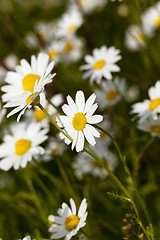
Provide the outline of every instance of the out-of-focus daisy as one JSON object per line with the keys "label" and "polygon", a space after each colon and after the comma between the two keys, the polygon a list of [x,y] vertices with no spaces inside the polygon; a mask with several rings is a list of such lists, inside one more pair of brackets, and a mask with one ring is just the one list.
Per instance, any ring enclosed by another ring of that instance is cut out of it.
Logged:
{"label": "out-of-focus daisy", "polygon": [[147,118],[151,116],[156,120],[157,118],[158,113],[160,113],[160,81],[157,81],[154,87],[152,87],[148,90],[148,94],[150,99],[147,99],[142,102],[134,104],[132,107],[132,109],[131,113],[137,113],[140,118],[140,120],[138,121],[142,122],[147,119]]}
{"label": "out-of-focus daisy", "polygon": [[79,240],[88,240],[88,238],[83,234],[81,234],[77,237],[79,237]]}
{"label": "out-of-focus daisy", "polygon": [[121,56],[119,55],[120,51],[116,49],[114,48],[116,47],[111,47],[107,48],[106,46],[103,46],[99,49],[97,48],[93,50],[93,56],[89,55],[86,55],[85,57],[85,61],[88,63],[85,65],[81,66],[81,70],[86,70],[88,71],[84,74],[83,78],[87,78],[90,77],[90,81],[91,85],[95,80],[98,84],[100,84],[103,77],[106,79],[111,80],[112,78],[111,72],[119,72],[120,70],[119,65],[118,67],[115,63],[121,59]]}
{"label": "out-of-focus daisy", "polygon": [[98,11],[96,10],[101,10],[107,2],[106,0],[78,0],[78,4],[81,9],[84,13],[89,13],[95,10]]}
{"label": "out-of-focus daisy", "polygon": [[81,203],[77,214],[76,207],[74,200],[71,197],[70,201],[71,209],[66,203],[62,203],[62,208],[58,209],[59,210],[57,212],[59,216],[53,216],[52,219],[53,222],[58,224],[58,226],[52,227],[49,230],[49,232],[53,232],[54,233],[51,237],[52,239],[56,239],[60,238],[65,237],[64,240],[68,240],[72,238],[72,236],[76,235],[80,228],[84,227],[86,224],[87,212],[86,213],[87,206],[86,199],[84,198]]}
{"label": "out-of-focus daisy", "polygon": [[[63,130],[73,139],[72,146],[72,151],[75,146],[76,146],[76,150],[77,152],[82,151],[84,147],[84,143],[85,139],[93,146],[96,144],[95,137],[100,137],[100,136],[99,132],[90,124],[95,124],[100,122],[103,120],[103,116],[99,115],[93,115],[96,110],[98,106],[96,103],[94,104],[95,98],[96,100],[96,96],[97,95],[93,94],[88,98],[86,102],[85,101],[84,93],[82,91],[78,91],[76,94],[75,103],[73,100],[70,96],[67,96],[67,101],[68,105],[66,104],[65,103],[62,107],[63,112],[68,116],[60,116],[56,118],[58,126],[65,129]],[[60,137],[65,140],[66,145],[71,143],[71,141],[70,140],[61,133],[60,132]]]}
{"label": "out-of-focus daisy", "polygon": [[25,45],[29,48],[37,48],[39,46],[39,42],[36,35],[34,35],[36,34],[32,32],[28,32],[25,37],[24,40],[23,39]]}
{"label": "out-of-focus daisy", "polygon": [[35,27],[35,32],[36,32],[39,38],[42,43],[52,41],[55,36],[55,23],[53,22],[38,22],[38,24],[37,22],[35,26],[34,29]]}
{"label": "out-of-focus daisy", "polygon": [[[100,166],[100,164],[89,155],[88,154],[84,152],[85,153],[80,153],[76,158],[74,163],[73,164],[73,168],[74,166],[76,176],[80,179],[85,175],[90,174],[94,176],[97,176],[101,178],[105,178],[108,174],[106,170]],[[116,165],[117,161],[117,159],[115,155],[107,149],[105,145],[100,141],[98,141],[96,147],[96,154],[99,158],[100,160],[105,161],[111,171],[113,171]],[[93,150],[94,152],[94,149]]]}
{"label": "out-of-focus daisy", "polygon": [[[52,70],[54,66],[54,62],[53,61],[49,63],[49,57],[48,55],[44,53],[40,53],[37,58],[33,55],[31,57],[31,65],[24,59],[21,60],[19,65],[15,67],[16,71],[17,72],[9,71],[7,74],[5,81],[9,85],[4,86],[0,89],[4,92],[6,93],[2,95],[2,100],[5,102],[11,99],[16,97],[21,94],[25,91],[28,91],[33,92],[36,79],[39,83],[40,79],[46,81],[47,76],[48,77]],[[51,76],[54,77],[55,73]]]}
{"label": "out-of-focus daisy", "polygon": [[97,100],[101,109],[105,109],[107,106],[114,105],[121,99],[122,95],[124,95],[126,91],[126,83],[125,79],[120,79],[117,77],[112,81],[108,81],[102,82],[102,90],[96,90]]}
{"label": "out-of-focus daisy", "polygon": [[27,108],[31,108],[33,103],[38,99],[38,100],[40,99],[39,96],[41,97],[43,95],[42,91],[44,90],[44,86],[49,83],[53,81],[52,80],[53,75],[49,75],[46,79],[45,76],[45,74],[43,78],[42,76],[39,81],[39,83],[37,80],[34,86],[34,90],[33,92],[29,91],[25,91],[24,93],[20,95],[16,98],[15,99],[11,99],[8,103],[3,106],[7,108],[11,107],[15,107],[7,116],[7,118],[15,114],[20,111],[21,111],[18,116],[17,118],[17,122],[19,122],[20,118],[24,113]]}
{"label": "out-of-focus daisy", "polygon": [[12,53],[10,54],[6,57],[5,57],[4,61],[7,66],[9,69],[13,69],[18,65],[19,61],[19,60],[16,54]]}
{"label": "out-of-focus daisy", "polygon": [[54,157],[55,159],[55,156],[59,155],[61,156],[64,152],[65,148],[66,150],[66,145],[62,142],[60,140],[57,135],[57,138],[55,138],[51,137],[49,140],[49,141],[45,150],[45,155],[44,153],[43,158],[39,159],[39,157],[37,160],[37,158],[34,160],[38,161],[40,160],[41,162],[41,160],[46,162],[53,159]]}
{"label": "out-of-focus daisy", "polygon": [[74,36],[71,36],[73,37],[67,39],[61,40],[61,41],[63,45],[62,53],[61,55],[62,61],[66,61],[64,62],[68,63],[75,61],[78,61],[82,56],[83,51],[82,49],[83,45],[83,41],[81,39]]}
{"label": "out-of-focus daisy", "polygon": [[63,49],[63,45],[62,41],[54,41],[56,40],[52,41],[48,47],[47,46],[46,52],[49,56],[50,60],[54,60],[56,64],[58,61],[59,63],[61,52],[62,54]]}
{"label": "out-of-focus daisy", "polygon": [[47,135],[48,129],[43,129],[42,131],[40,125],[36,123],[32,123],[28,125],[27,123],[21,123],[19,124],[14,124],[12,125],[10,130],[11,134],[8,134],[4,136],[4,141],[0,146],[0,159],[1,157],[0,165],[0,169],[7,171],[12,167],[16,170],[21,167],[23,168],[27,166],[27,162],[31,161],[34,156],[38,154],[42,154],[44,153],[44,149],[40,146],[39,145],[45,141],[48,137]]}
{"label": "out-of-focus daisy", "polygon": [[31,240],[31,237],[29,236],[27,236],[22,239],[23,240]]}
{"label": "out-of-focus daisy", "polygon": [[142,130],[143,131],[149,132],[152,136],[159,136],[160,138],[160,118],[159,118],[155,120],[154,119],[150,117],[150,118],[147,119],[141,123],[138,124],[138,128]]}
{"label": "out-of-focus daisy", "polygon": [[69,9],[67,13],[66,13],[58,20],[57,25],[56,36],[59,37],[69,37],[73,35],[82,24],[83,23],[83,19],[82,15],[78,9],[79,8],[74,7],[70,9]]}
{"label": "out-of-focus daisy", "polygon": [[126,33],[125,39],[125,43],[126,47],[130,50],[135,51],[139,50],[145,47],[145,44],[144,35],[140,27],[135,25],[130,25],[127,30]]}
{"label": "out-of-focus daisy", "polygon": [[[100,127],[104,129],[107,133],[108,132],[113,138],[115,134],[115,130],[111,120],[110,120],[108,115],[105,114],[103,115],[104,119],[103,117],[103,122],[100,123]],[[104,144],[106,147],[110,142],[111,140],[108,135],[107,135],[103,132],[101,131],[100,135],[100,139],[98,141],[102,143],[100,144]]]}
{"label": "out-of-focus daisy", "polygon": [[157,29],[160,28],[160,1],[159,3],[158,1],[156,5],[149,8],[143,13],[141,17],[142,23],[142,27],[145,34],[146,35],[149,37],[152,37]]}
{"label": "out-of-focus daisy", "polygon": [[140,91],[138,86],[137,85],[133,85],[128,88],[126,93],[125,98],[128,102],[132,102],[136,101],[139,95]]}
{"label": "out-of-focus daisy", "polygon": [[[50,122],[46,115],[44,113],[39,107],[35,106],[35,110],[31,110],[27,111],[26,116],[26,120],[30,121],[28,122],[32,122],[34,121],[40,123],[42,127],[48,127]],[[53,96],[50,100],[54,105],[54,106],[48,102],[46,99],[44,94],[42,95],[41,93],[41,97],[40,102],[42,106],[46,109],[49,114],[49,115],[53,117],[57,112],[57,110],[53,107],[55,106],[56,107],[60,106],[63,102],[63,98],[62,94],[57,94]]]}

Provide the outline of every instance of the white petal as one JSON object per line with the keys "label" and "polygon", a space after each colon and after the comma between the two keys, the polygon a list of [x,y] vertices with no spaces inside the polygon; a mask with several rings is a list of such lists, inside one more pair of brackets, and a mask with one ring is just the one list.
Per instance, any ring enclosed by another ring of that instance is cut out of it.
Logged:
{"label": "white petal", "polygon": [[75,114],[79,111],[78,110],[76,105],[72,98],[69,96],[67,96],[67,101],[69,105]]}
{"label": "white petal", "polygon": [[78,134],[78,139],[76,145],[76,151],[79,152],[83,150],[84,146],[84,135],[82,131],[79,131]]}
{"label": "white petal", "polygon": [[94,124],[101,122],[103,120],[103,116],[101,115],[95,115],[91,116],[88,120],[87,118],[87,123]]}
{"label": "white petal", "polygon": [[87,206],[86,199],[85,197],[81,203],[81,204],[79,208],[78,215],[80,219],[85,213],[87,208]]}
{"label": "white petal", "polygon": [[90,129],[87,129],[87,125],[83,131],[86,139],[93,147],[96,143],[92,133],[88,130]]}
{"label": "white petal", "polygon": [[83,112],[84,114],[87,113],[93,104],[96,98],[96,94],[94,92],[87,100],[85,106],[85,108]]}
{"label": "white petal", "polygon": [[96,103],[93,105],[92,106],[88,111],[86,114],[87,122],[89,117],[90,118],[94,113],[98,107],[98,104]]}
{"label": "white petal", "polygon": [[76,95],[76,104],[79,112],[83,112],[85,103],[85,99],[84,94],[81,90],[77,92]]}
{"label": "white petal", "polygon": [[76,206],[74,201],[71,197],[70,202],[73,215],[76,215]]}
{"label": "white petal", "polygon": [[73,118],[75,114],[74,113],[70,107],[69,105],[65,104],[62,106],[63,113],[64,112],[68,117]]}

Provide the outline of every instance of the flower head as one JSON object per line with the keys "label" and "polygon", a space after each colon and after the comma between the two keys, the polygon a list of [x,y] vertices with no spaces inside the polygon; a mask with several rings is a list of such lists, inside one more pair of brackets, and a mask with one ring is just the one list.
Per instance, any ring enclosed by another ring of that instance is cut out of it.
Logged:
{"label": "flower head", "polygon": [[49,75],[47,78],[41,77],[39,81],[38,82],[38,78],[35,83],[33,92],[29,91],[25,91],[24,93],[20,95],[16,98],[15,99],[11,99],[8,103],[3,106],[6,108],[13,107],[17,107],[11,111],[7,116],[8,117],[9,117],[20,111],[21,111],[17,118],[17,121],[18,123],[21,117],[24,113],[27,108],[31,108],[33,103],[38,100],[39,102],[39,97],[43,95],[44,86],[49,83],[53,81],[52,80],[53,75]]}
{"label": "flower head", "polygon": [[77,7],[73,7],[69,9],[67,13],[65,13],[62,17],[57,23],[57,29],[56,36],[59,37],[65,37],[67,38],[73,35],[74,35],[78,28],[82,25],[83,21],[82,15],[81,14]]}
{"label": "flower head", "polygon": [[19,124],[14,124],[12,125],[10,130],[11,134],[8,134],[4,136],[4,141],[0,146],[0,169],[7,171],[12,167],[16,170],[21,167],[23,168],[26,167],[27,163],[28,162],[32,160],[32,157],[38,154],[42,154],[44,153],[44,149],[40,146],[38,146],[48,138],[46,134],[48,131],[48,129],[45,129],[41,130],[40,124],[36,123],[32,123],[28,125],[27,123],[21,123]]}
{"label": "flower head", "polygon": [[155,120],[151,117],[147,119],[141,123],[138,124],[138,128],[142,130],[143,131],[148,132],[153,136],[159,136],[160,138],[160,118],[159,118]]}
{"label": "flower head", "polygon": [[135,25],[130,25],[127,30],[126,32],[125,43],[127,48],[133,51],[136,51],[141,49],[145,47],[145,44],[144,35],[140,27]]}
{"label": "flower head", "polygon": [[151,87],[148,92],[149,98],[151,99],[147,99],[142,102],[134,104],[132,107],[132,109],[131,113],[137,113],[140,118],[140,120],[138,121],[142,122],[148,118],[152,116],[154,120],[155,119],[156,121],[158,113],[160,113],[160,81],[157,81],[154,87]]}
{"label": "flower head", "polygon": [[[53,61],[49,63],[49,57],[48,55],[44,53],[40,53],[37,58],[33,55],[31,57],[31,65],[24,59],[21,60],[19,65],[15,67],[16,71],[9,71],[7,74],[5,81],[9,85],[6,85],[1,88],[3,92],[5,92],[2,96],[2,100],[5,102],[17,97],[26,91],[29,91],[33,93],[34,89],[34,86],[37,80],[38,81],[45,82],[48,77],[50,74],[54,66],[54,62]],[[52,74],[49,78],[53,78],[56,74]]]}
{"label": "flower head", "polygon": [[[95,124],[100,122],[103,120],[103,116],[99,115],[93,115],[96,110],[98,106],[96,103],[94,104],[95,98],[96,100],[96,96],[97,95],[93,94],[88,98],[86,102],[85,101],[84,93],[82,91],[78,91],[76,94],[75,103],[73,100],[70,96],[67,97],[67,101],[68,105],[64,104],[62,107],[62,109],[67,116],[61,116],[57,117],[57,123],[60,127],[64,128],[64,131],[73,139],[72,146],[72,151],[75,146],[76,146],[76,151],[78,152],[83,150],[84,146],[84,136],[88,142],[93,146],[96,144],[94,137],[98,137],[99,139],[100,135],[99,132],[92,126],[89,124]],[[66,144],[70,144],[72,142],[63,135],[63,133],[59,133],[62,139],[64,138]]]}
{"label": "flower head", "polygon": [[72,236],[76,235],[80,228],[84,227],[86,224],[87,212],[86,213],[87,206],[86,199],[84,198],[81,203],[77,214],[76,211],[76,206],[74,201],[71,197],[70,201],[71,209],[66,203],[62,203],[62,208],[58,209],[57,214],[58,212],[59,216],[52,216],[52,220],[53,222],[58,224],[58,226],[52,227],[49,230],[49,232],[53,232],[54,234],[50,237],[53,239],[55,239],[65,237],[65,240],[67,240],[71,239]]}
{"label": "flower head", "polygon": [[157,29],[160,27],[160,3],[159,1],[156,5],[149,8],[143,13],[141,17],[142,23],[142,27],[144,32],[148,37],[152,37]]}
{"label": "flower head", "polygon": [[115,80],[111,81],[102,82],[102,90],[96,90],[97,100],[99,104],[101,109],[105,109],[107,106],[114,105],[120,100],[122,96],[125,93],[126,89],[126,83],[124,79],[115,78],[113,79]]}
{"label": "flower head", "polygon": [[88,71],[84,74],[83,78],[87,78],[90,77],[90,81],[91,85],[95,80],[98,84],[100,84],[103,77],[108,80],[111,80],[112,78],[111,72],[118,72],[121,70],[120,69],[115,63],[121,59],[121,56],[118,54],[121,52],[113,47],[108,48],[105,46],[103,46],[99,49],[97,49],[97,48],[93,50],[93,56],[89,55],[86,55],[85,57],[85,61],[88,63],[85,65],[81,66],[81,70],[86,70]]}

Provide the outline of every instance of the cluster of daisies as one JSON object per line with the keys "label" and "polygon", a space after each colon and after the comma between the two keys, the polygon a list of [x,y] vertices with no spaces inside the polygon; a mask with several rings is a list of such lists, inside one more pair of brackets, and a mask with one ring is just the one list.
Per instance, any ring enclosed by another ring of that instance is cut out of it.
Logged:
{"label": "cluster of daisies", "polygon": [[129,26],[126,32],[126,36],[125,41],[126,47],[131,50],[136,51],[142,49],[146,46],[146,38],[151,38],[155,35],[156,31],[160,28],[160,2],[157,2],[155,5],[148,8],[145,11],[141,16],[141,26],[139,25],[135,25],[133,24]]}
{"label": "cluster of daisies", "polygon": [[155,86],[151,86],[153,87],[149,88],[148,93],[149,98],[144,100],[145,101],[137,103],[132,106],[132,113],[137,114],[138,118],[139,116],[138,124],[138,128],[139,128],[144,131],[148,132],[153,136],[160,136],[160,115],[159,117],[160,109],[160,80],[158,80],[155,84]]}

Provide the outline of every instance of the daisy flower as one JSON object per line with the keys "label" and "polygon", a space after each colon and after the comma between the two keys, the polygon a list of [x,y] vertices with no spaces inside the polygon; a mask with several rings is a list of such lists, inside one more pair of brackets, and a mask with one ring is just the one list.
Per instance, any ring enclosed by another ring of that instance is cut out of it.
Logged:
{"label": "daisy flower", "polygon": [[83,77],[84,79],[90,77],[90,82],[92,85],[95,80],[98,84],[100,84],[103,77],[106,79],[111,80],[112,78],[111,72],[118,72],[121,70],[120,69],[115,63],[121,59],[121,56],[118,54],[121,52],[113,47],[108,48],[105,46],[103,46],[99,49],[97,48],[93,50],[93,56],[89,55],[87,55],[85,56],[85,60],[87,63],[87,64],[80,67],[81,70],[87,70]]}
{"label": "daisy flower", "polygon": [[[22,239],[23,240],[31,240],[31,237],[29,236],[27,236]],[[19,240],[20,240],[20,239],[19,238]]]}
{"label": "daisy flower", "polygon": [[126,83],[124,79],[120,79],[117,77],[112,81],[110,81],[102,82],[102,88],[101,90],[97,90],[96,92],[97,98],[98,103],[99,101],[99,105],[102,110],[106,108],[107,106],[114,105],[119,101],[126,91]]}
{"label": "daisy flower", "polygon": [[[95,98],[96,100],[96,96],[94,93],[88,98],[86,102],[85,101],[84,93],[81,91],[77,91],[75,99],[75,103],[73,100],[70,96],[67,96],[67,101],[68,105],[66,104],[65,103],[62,107],[63,112],[68,116],[60,116],[56,118],[58,126],[65,129],[63,130],[73,139],[72,146],[72,151],[76,145],[76,151],[78,152],[83,150],[84,146],[84,142],[85,138],[93,147],[96,143],[94,136],[99,138],[100,136],[99,132],[92,126],[89,124],[95,124],[100,122],[103,120],[103,116],[99,115],[93,115],[96,110],[98,106],[96,103],[94,104]],[[66,145],[71,143],[71,141],[70,140],[61,133],[60,132],[60,137],[65,140]]]}
{"label": "daisy flower", "polygon": [[45,129],[41,130],[41,126],[40,125],[36,123],[32,123],[28,125],[28,123],[23,123],[17,124],[18,123],[11,125],[10,134],[6,134],[3,139],[4,141],[0,146],[0,169],[7,171],[12,167],[16,170],[22,167],[22,168],[26,167],[27,163],[27,162],[31,161],[34,156],[38,154],[44,154],[44,149],[40,146],[39,145],[45,141],[48,137],[47,135],[48,129]]}
{"label": "daisy flower", "polygon": [[125,44],[128,49],[132,51],[136,51],[141,49],[145,47],[144,35],[140,27],[135,25],[130,25],[127,30],[126,33],[125,40]]}
{"label": "daisy flower", "polygon": [[54,60],[56,64],[57,63],[60,61],[60,57],[63,50],[63,43],[60,41],[54,41],[56,40],[52,41],[48,47],[47,46],[46,52],[49,56],[50,60]]}
{"label": "daisy flower", "polygon": [[[49,63],[49,57],[48,55],[44,53],[40,53],[37,58],[33,55],[31,57],[31,65],[24,59],[21,60],[19,65],[15,67],[15,72],[10,70],[7,74],[5,81],[5,82],[9,84],[4,86],[0,89],[4,92],[6,92],[2,95],[2,99],[5,103],[6,102],[16,97],[21,94],[25,91],[28,91],[33,92],[36,80],[41,81],[39,80],[43,78],[44,82],[51,72],[54,66],[54,62],[53,61]],[[55,73],[51,76],[54,77]]]}
{"label": "daisy flower", "polygon": [[138,128],[143,131],[148,132],[153,136],[159,136],[160,138],[160,118],[159,118],[155,120],[154,119],[150,117],[150,118],[147,119],[141,123],[139,123]]}
{"label": "daisy flower", "polygon": [[70,201],[71,209],[66,203],[62,203],[62,208],[58,209],[57,213],[58,213],[59,216],[52,216],[52,220],[53,222],[58,224],[58,226],[52,227],[49,230],[49,232],[53,232],[54,233],[51,237],[52,239],[56,239],[60,238],[65,237],[64,240],[68,240],[72,238],[72,236],[76,235],[80,228],[84,227],[86,224],[87,212],[86,213],[87,206],[86,199],[84,198],[81,203],[78,212],[78,214],[76,214],[76,206],[74,201],[71,197]]}
{"label": "daisy flower", "polygon": [[[48,127],[50,122],[46,115],[45,114],[39,107],[35,106],[34,108],[36,109],[27,111],[26,116],[26,120],[29,122],[36,122],[40,123],[42,127]],[[53,105],[49,103],[46,99],[45,95],[43,94],[41,94],[40,102],[42,106],[46,109],[49,114],[49,115],[53,117],[57,112],[57,110],[53,107]],[[50,100],[54,105],[54,106],[59,107],[63,102],[63,98],[62,94],[55,94]]]}
{"label": "daisy flower", "polygon": [[106,0],[78,0],[78,4],[81,9],[84,13],[89,13],[95,10],[98,11],[96,10],[101,10],[107,2]]}
{"label": "daisy flower", "polygon": [[[100,164],[89,155],[87,153],[83,152],[84,153],[79,153],[77,157],[75,158],[75,162],[73,163],[73,167],[75,170],[75,175],[80,179],[85,175],[91,174],[92,176],[96,176],[101,178],[104,179],[108,174],[108,173],[105,169],[100,166]],[[106,145],[102,144],[104,143],[100,141],[98,141],[96,147],[96,155],[103,161],[105,161],[111,171],[113,171],[115,168],[117,162],[117,158],[116,155],[115,155],[107,149]],[[94,151],[94,149],[92,146],[92,150]]]}
{"label": "daisy flower", "polygon": [[83,45],[83,41],[81,39],[74,36],[71,37],[67,39],[61,40],[61,42],[63,46],[61,57],[63,61],[65,61],[66,63],[75,62],[73,61],[78,61],[82,56],[83,51],[82,49]]}
{"label": "daisy flower", "polygon": [[74,35],[78,28],[82,25],[83,21],[82,15],[78,9],[79,8],[74,7],[70,9],[69,10],[69,11],[63,15],[61,19],[57,22],[57,28],[56,35],[58,38],[65,37],[69,37],[73,35]]}
{"label": "daisy flower", "polygon": [[21,117],[24,113],[27,108],[31,108],[33,103],[37,100],[39,101],[39,95],[41,98],[43,94],[42,91],[44,90],[44,86],[47,84],[52,82],[52,77],[55,75],[49,75],[46,79],[45,74],[43,78],[42,76],[39,81],[37,80],[34,86],[34,88],[33,92],[29,91],[25,91],[22,95],[18,95],[20,96],[14,99],[11,99],[8,103],[3,106],[6,108],[13,107],[17,107],[11,111],[7,116],[7,118],[15,114],[20,111],[21,111],[17,118],[17,121],[18,123]]}
{"label": "daisy flower", "polygon": [[148,92],[149,98],[151,99],[147,99],[142,102],[134,104],[132,107],[132,109],[131,113],[137,113],[140,118],[140,120],[138,121],[142,122],[147,119],[147,118],[151,116],[156,120],[157,118],[158,113],[160,113],[160,81],[157,81],[154,87],[151,87]]}
{"label": "daisy flower", "polygon": [[142,27],[144,32],[148,37],[152,37],[157,29],[160,28],[160,2],[159,2],[154,6],[149,8],[143,13],[141,17],[142,23]]}

